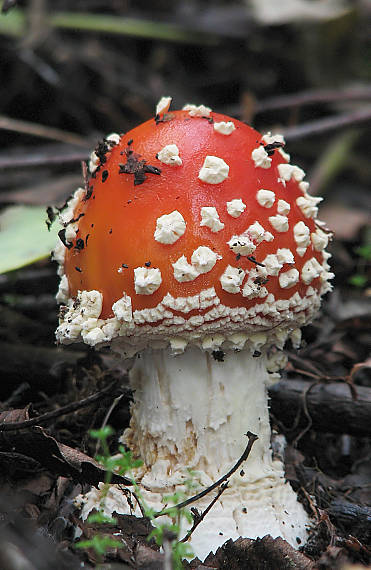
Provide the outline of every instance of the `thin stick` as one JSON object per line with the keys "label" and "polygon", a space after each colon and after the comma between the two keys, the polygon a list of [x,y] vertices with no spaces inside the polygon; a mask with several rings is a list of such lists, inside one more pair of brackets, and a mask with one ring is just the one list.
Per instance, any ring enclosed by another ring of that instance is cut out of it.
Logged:
{"label": "thin stick", "polygon": [[70,132],[55,128],[26,121],[11,118],[6,116],[0,115],[0,129],[3,129],[30,135],[58,141],[83,147],[87,147],[87,141],[82,137]]}
{"label": "thin stick", "polygon": [[302,124],[295,127],[281,129],[282,133],[287,141],[302,139],[306,137],[326,133],[341,128],[352,126],[358,123],[363,123],[371,120],[371,106],[367,106],[352,112],[340,114],[330,117]]}
{"label": "thin stick", "polygon": [[[185,507],[192,503],[197,501],[218,487],[230,477],[240,466],[248,457],[254,443],[258,438],[258,436],[249,431],[245,434],[249,440],[245,450],[237,462],[227,473],[214,483],[210,486],[205,489],[195,496],[191,497],[175,506],[176,509],[180,509]],[[171,507],[171,509],[167,508],[155,514],[154,518],[165,515],[172,511],[174,507]]]}
{"label": "thin stick", "polygon": [[89,152],[87,149],[85,152],[63,153],[56,155],[47,156],[45,155],[30,156],[18,157],[0,158],[0,170],[13,169],[42,166],[47,165],[62,164],[80,162],[87,159]]}
{"label": "thin stick", "polygon": [[307,398],[311,390],[316,386],[322,382],[319,381],[315,381],[308,387],[304,390],[301,396],[302,400],[302,408],[299,407],[297,417],[295,418],[296,428],[299,423],[300,415],[302,409],[307,420],[307,424],[301,431],[293,441],[292,444],[295,449],[298,443],[302,438],[309,430],[313,426],[313,421],[308,409],[308,403]]}
{"label": "thin stick", "polygon": [[228,481],[226,481],[220,487],[217,494],[213,499],[208,506],[202,513],[200,517],[195,517],[194,522],[191,528],[183,538],[179,542],[186,542],[190,538],[194,531],[198,526],[204,519],[208,513],[220,497],[227,488],[228,486]]}
{"label": "thin stick", "polygon": [[82,400],[69,404],[58,409],[41,415],[35,418],[21,422],[5,423],[0,424],[0,432],[5,431],[13,431],[34,426],[35,425],[39,425],[57,417],[73,412],[81,408],[89,405],[101,399],[103,395],[109,393],[116,386],[118,381],[116,380],[106,387],[98,392]]}
{"label": "thin stick", "polygon": [[[302,124],[292,128],[281,129],[281,131],[287,141],[299,140],[309,136],[313,136],[326,133],[338,129],[353,126],[358,123],[363,123],[371,120],[371,105],[359,110],[330,117]],[[43,156],[18,158],[0,159],[0,169],[4,169],[30,167],[67,163],[80,162],[87,159],[88,149],[86,152],[56,155],[47,157]]]}
{"label": "thin stick", "polygon": [[[117,405],[121,400],[124,394],[121,394],[115,398],[107,412],[104,418],[100,429],[102,429],[106,426],[111,415],[113,411]],[[97,455],[99,447],[99,439],[96,444],[95,451],[95,455]]]}
{"label": "thin stick", "polygon": [[256,102],[255,112],[260,113],[294,107],[322,103],[331,103],[341,101],[354,101],[371,99],[371,85],[367,85],[359,87],[346,87],[342,90],[334,89],[324,89],[305,91],[298,93],[274,97],[263,100],[261,103]]}
{"label": "thin stick", "polygon": [[[301,107],[308,105],[329,104],[339,102],[366,101],[371,99],[371,85],[367,84],[363,86],[353,87],[345,87],[342,89],[319,89],[304,91],[297,93],[281,95],[264,99],[260,102],[255,99],[252,111],[253,114],[259,114],[284,109],[289,109]],[[243,103],[236,105],[230,105],[224,110],[232,116],[241,117],[243,110]]]}

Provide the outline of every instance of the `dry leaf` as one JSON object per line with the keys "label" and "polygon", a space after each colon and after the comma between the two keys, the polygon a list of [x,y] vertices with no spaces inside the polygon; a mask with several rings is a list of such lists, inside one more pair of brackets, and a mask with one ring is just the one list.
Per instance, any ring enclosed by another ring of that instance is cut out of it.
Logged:
{"label": "dry leaf", "polygon": [[[26,458],[31,458],[37,461],[40,465],[54,474],[66,477],[71,477],[81,483],[91,484],[97,486],[99,482],[104,482],[107,472],[97,461],[80,451],[67,446],[59,442],[39,426],[28,427],[16,431],[0,432],[0,451],[23,455]],[[0,423],[7,423],[22,422],[29,419],[29,405],[25,409],[7,411],[0,413]],[[112,478],[112,483],[121,484],[131,486],[132,482],[127,478],[114,474]]]}

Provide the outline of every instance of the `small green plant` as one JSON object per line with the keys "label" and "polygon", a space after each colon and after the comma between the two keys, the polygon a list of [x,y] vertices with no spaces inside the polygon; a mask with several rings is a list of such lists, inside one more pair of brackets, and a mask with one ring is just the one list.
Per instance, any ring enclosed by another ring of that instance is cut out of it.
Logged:
{"label": "small green plant", "polygon": [[158,546],[165,546],[166,541],[169,540],[172,551],[173,570],[178,570],[183,568],[182,560],[185,558],[193,559],[194,555],[189,544],[184,543],[180,541],[181,523],[184,518],[189,523],[193,523],[193,517],[191,513],[188,509],[184,508],[179,509],[175,506],[185,500],[186,496],[184,492],[178,491],[171,495],[166,495],[162,497],[163,502],[168,505],[172,503],[173,507],[166,507],[166,513],[172,522],[157,524],[150,534],[148,539],[154,538]]}
{"label": "small green plant", "polygon": [[[194,555],[189,544],[180,541],[181,524],[183,520],[189,523],[193,523],[193,516],[187,508],[177,508],[176,505],[182,502],[188,496],[185,492],[178,491],[171,495],[162,496],[167,516],[170,520],[169,522],[159,522],[157,518],[158,514],[146,504],[139,487],[132,474],[133,470],[141,466],[144,462],[133,458],[131,451],[127,451],[123,446],[119,446],[119,455],[111,456],[109,447],[108,440],[114,433],[113,427],[107,426],[100,429],[90,431],[90,436],[97,440],[101,451],[95,458],[103,466],[106,471],[105,481],[102,489],[99,510],[89,515],[87,519],[88,523],[108,524],[112,525],[117,524],[117,519],[105,514],[106,499],[114,473],[130,478],[133,484],[136,499],[140,502],[140,507],[145,516],[150,520],[154,527],[147,539],[154,539],[157,545],[164,549],[171,548],[173,570],[181,570],[183,566],[182,559],[192,559]],[[105,555],[110,548],[121,548],[123,543],[108,536],[96,534],[92,539],[77,542],[75,546],[80,549],[93,549],[100,565],[103,561]],[[195,480],[196,473],[189,471],[190,477],[183,484],[189,494],[198,486]]]}
{"label": "small green plant", "polygon": [[355,287],[360,288],[365,288],[368,282],[368,277],[366,272],[369,265],[371,261],[371,243],[364,243],[364,244],[354,249],[354,253],[358,256],[357,273],[353,274],[348,280],[349,283]]}
{"label": "small green plant", "polygon": [[[183,501],[188,495],[181,491],[177,491],[171,495],[163,495],[162,500],[165,505],[163,511],[166,511],[166,516],[171,520],[168,522],[159,522],[157,518],[159,514],[147,505],[136,482],[133,480],[136,496],[141,504],[142,509],[146,517],[150,520],[154,527],[146,540],[154,539],[157,545],[161,547],[165,550],[169,547],[171,548],[173,570],[181,570],[183,567],[182,559],[190,559],[194,558],[194,554],[189,544],[185,543],[180,540],[181,524],[183,520],[189,523],[193,523],[193,516],[189,510],[185,508],[178,508],[177,505]],[[190,478],[185,480],[183,483],[188,492],[198,486],[194,479],[195,473],[189,470]],[[168,506],[169,504],[174,506]]]}
{"label": "small green plant", "polygon": [[120,548],[121,544],[120,542],[107,536],[101,536],[97,534],[90,539],[83,541],[78,542],[75,546],[76,548],[85,549],[93,549],[97,557],[98,563],[102,564],[104,556],[107,552],[109,548]]}
{"label": "small green plant", "polygon": [[358,273],[353,275],[349,278],[348,282],[355,287],[360,288],[364,288],[366,285],[368,280],[367,279],[366,275],[360,274]]}
{"label": "small green plant", "polygon": [[[102,492],[100,504],[98,511],[88,516],[87,523],[110,524],[116,524],[118,520],[105,514],[105,503],[110,484],[115,467],[114,458],[111,457],[108,442],[108,438],[114,434],[114,430],[110,426],[106,426],[98,430],[90,430],[91,437],[97,439],[102,450],[102,454],[96,456],[96,459],[106,470],[104,486]],[[104,557],[109,548],[118,548],[122,547],[121,542],[110,537],[96,534],[90,539],[77,542],[75,547],[79,549],[91,549],[95,552],[99,565],[103,562]]]}

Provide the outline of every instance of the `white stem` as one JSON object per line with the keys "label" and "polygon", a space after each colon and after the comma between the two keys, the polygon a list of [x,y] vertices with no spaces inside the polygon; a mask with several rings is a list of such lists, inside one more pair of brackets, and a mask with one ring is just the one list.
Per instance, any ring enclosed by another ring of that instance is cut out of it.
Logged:
{"label": "white stem", "polygon": [[[272,459],[270,447],[270,430],[267,393],[268,374],[266,370],[265,355],[255,359],[248,351],[226,353],[224,362],[216,361],[212,355],[197,348],[188,348],[184,354],[174,357],[166,350],[147,350],[138,355],[130,374],[130,378],[135,397],[130,427],[125,433],[125,441],[134,453],[144,461],[144,472],[140,483],[146,490],[144,499],[156,508],[161,509],[161,495],[180,488],[189,475],[188,468],[198,472],[198,479],[202,486],[207,486],[226,473],[241,456],[247,444],[246,432],[251,431],[259,437],[246,461],[230,480],[230,485],[193,534],[190,544],[200,559],[230,538],[236,539],[240,536],[255,538],[267,534],[282,536],[295,546],[305,539],[308,519],[289,484],[285,483],[282,462]],[[194,505],[203,511],[214,496],[206,497]]]}
{"label": "white stem", "polygon": [[172,478],[185,467],[204,472],[210,483],[226,473],[242,454],[247,444],[246,432],[250,431],[259,435],[259,440],[255,443],[249,459],[248,470],[253,477],[261,476],[261,468],[266,474],[271,469],[270,430],[265,381],[269,378],[265,368],[265,357],[252,358],[248,352],[228,353],[223,362],[216,361],[212,355],[197,348],[190,348],[184,354],[174,357],[164,350],[146,350],[138,356],[130,374],[130,378],[135,400],[131,410],[132,415],[131,426],[125,434],[125,440],[132,451],[142,459],[151,471],[155,469],[157,474],[162,471],[165,478]]}

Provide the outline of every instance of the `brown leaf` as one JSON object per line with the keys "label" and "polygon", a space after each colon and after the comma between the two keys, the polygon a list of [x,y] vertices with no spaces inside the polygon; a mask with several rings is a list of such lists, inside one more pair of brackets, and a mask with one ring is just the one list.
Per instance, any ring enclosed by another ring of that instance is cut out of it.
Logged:
{"label": "brown leaf", "polygon": [[349,561],[346,555],[345,549],[337,546],[329,545],[323,553],[317,562],[317,566],[315,567],[325,570],[332,570],[335,568],[343,568],[343,564],[349,562]]}
{"label": "brown leaf", "polygon": [[[139,518],[133,515],[124,515],[113,512],[113,516],[116,520],[116,524],[104,524],[104,532],[102,535],[102,524],[79,520],[78,524],[82,532],[80,540],[91,540],[95,536],[105,536],[122,544],[119,548],[113,547],[107,553],[110,560],[120,561],[129,563],[131,568],[134,561],[136,569],[151,570],[163,570],[163,554],[159,553],[159,548],[152,539],[148,543],[148,537],[153,529],[151,522],[145,518]],[[89,549],[87,553],[88,557],[91,562],[96,562],[96,555],[92,549]]]}
{"label": "brown leaf", "polygon": [[213,554],[209,554],[204,563],[205,566],[215,568],[227,568],[230,570],[252,569],[256,570],[276,569],[285,570],[313,570],[315,566],[313,562],[303,554],[294,549],[291,545],[280,537],[274,539],[269,535],[262,538],[254,540],[245,538],[240,538],[235,541],[229,540]]}
{"label": "brown leaf", "polygon": [[147,545],[142,543],[137,546],[135,554],[135,560],[137,569],[144,568],[147,570],[156,570],[163,569],[164,565],[164,555],[159,552],[154,550]]}
{"label": "brown leaf", "polygon": [[[55,475],[70,477],[80,482],[95,485],[105,480],[107,472],[97,461],[80,451],[67,446],[59,442],[38,425],[33,427],[10,432],[0,432],[0,451],[18,454],[37,460],[40,465]],[[0,415],[0,423],[7,423],[22,422],[29,419],[28,407],[21,410],[4,411]],[[115,473],[111,479],[113,483],[131,486],[132,481]]]}
{"label": "brown leaf", "polygon": [[22,409],[7,410],[0,413],[0,423],[18,423],[29,420],[29,415],[30,405],[29,405]]}

